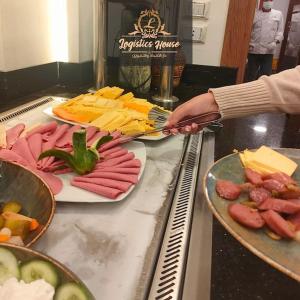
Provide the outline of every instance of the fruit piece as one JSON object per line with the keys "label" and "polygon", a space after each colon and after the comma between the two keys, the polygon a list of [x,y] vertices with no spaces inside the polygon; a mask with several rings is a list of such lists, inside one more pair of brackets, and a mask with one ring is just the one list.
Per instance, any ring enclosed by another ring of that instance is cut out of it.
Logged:
{"label": "fruit piece", "polygon": [[5,212],[10,212],[19,213],[21,211],[22,207],[18,202],[14,201],[8,201],[8,202],[4,204],[2,211]]}
{"label": "fruit piece", "polygon": [[52,264],[48,262],[41,260],[36,259],[23,264],[20,269],[21,277],[22,280],[27,283],[40,279],[43,279],[55,288],[57,286],[59,282],[59,278],[56,270]]}
{"label": "fruit piece", "polygon": [[57,300],[70,300],[74,299],[79,300],[89,300],[90,298],[87,294],[87,293],[83,287],[75,283],[68,283],[61,285],[56,291],[54,299]]}
{"label": "fruit piece", "polygon": [[39,223],[36,219],[32,219],[31,223],[30,224],[30,231],[34,231],[35,230],[39,227]]}
{"label": "fruit piece", "polygon": [[10,219],[6,219],[5,222],[5,227],[9,228],[11,231],[12,235],[17,236],[21,236],[23,240],[24,239],[26,238],[29,232],[30,228],[30,224],[31,222],[27,220]]}
{"label": "fruit piece", "polygon": [[0,283],[1,285],[7,280],[12,277],[14,277],[18,279],[20,278],[20,272],[17,260],[15,256],[14,256],[12,252],[4,248],[0,247]]}
{"label": "fruit piece", "polygon": [[0,230],[0,234],[5,235],[6,235],[10,238],[12,234],[11,230],[9,228],[5,227]]}
{"label": "fruit piece", "polygon": [[0,229],[3,228],[5,221],[4,217],[1,215],[0,216]]}
{"label": "fruit piece", "polygon": [[24,246],[24,243],[21,237],[19,236],[11,236],[9,240],[5,243],[7,243],[19,246]]}

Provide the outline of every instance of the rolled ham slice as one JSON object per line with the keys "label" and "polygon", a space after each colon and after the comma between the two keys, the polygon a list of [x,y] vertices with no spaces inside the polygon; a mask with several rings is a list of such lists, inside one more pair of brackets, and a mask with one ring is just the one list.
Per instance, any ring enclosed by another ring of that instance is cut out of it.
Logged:
{"label": "rolled ham slice", "polygon": [[89,126],[91,127],[86,128],[86,137],[87,141],[88,141],[93,138],[96,133],[98,132],[98,128],[93,126]]}
{"label": "rolled ham slice", "polygon": [[81,126],[77,125],[75,125],[68,129],[68,131],[60,138],[56,141],[56,147],[61,148],[72,146],[72,143],[73,133],[81,129]]}
{"label": "rolled ham slice", "polygon": [[85,182],[81,182],[72,180],[71,183],[73,186],[81,188],[100,195],[111,199],[115,199],[123,192],[120,190],[116,189],[102,186],[95,184]]}
{"label": "rolled ham slice", "polygon": [[11,162],[15,162],[23,166],[28,166],[29,164],[25,159],[15,152],[11,150],[7,149],[0,149],[0,159]]}
{"label": "rolled ham slice", "polygon": [[[66,133],[69,128],[69,125],[65,124],[64,124],[62,125],[61,125],[49,139],[47,142],[42,145],[42,148],[43,152],[50,149],[54,148],[57,140],[58,140]],[[55,159],[54,157],[46,157],[39,162],[38,166],[42,169],[50,165]]]}
{"label": "rolled ham slice", "polygon": [[98,171],[100,172],[93,172],[86,175],[80,177],[91,178],[104,178],[116,180],[121,181],[129,182],[135,184],[138,182],[138,176],[134,174],[124,174],[109,172],[102,172]]}
{"label": "rolled ham slice", "polygon": [[119,131],[115,131],[109,134],[113,137],[113,141],[114,140],[121,137],[122,135],[123,134]]}
{"label": "rolled ham slice", "polygon": [[127,153],[127,154],[120,157],[115,158],[107,160],[108,161],[100,162],[98,165],[102,167],[110,167],[115,166],[126,161],[129,161],[134,159],[134,155],[131,151],[130,153]]}
{"label": "rolled ham slice", "polygon": [[11,149],[13,145],[18,139],[25,128],[25,124],[21,123],[11,128],[6,131],[6,147],[7,149]]}
{"label": "rolled ham slice", "polygon": [[100,153],[112,148],[120,144],[120,138],[118,138],[116,139],[106,143],[100,147],[99,151]]}
{"label": "rolled ham slice", "polygon": [[52,121],[52,122],[38,126],[39,127],[36,127],[27,133],[27,137],[28,137],[36,133],[44,134],[50,132],[48,133],[52,133],[56,130],[57,126],[57,123],[54,121]]}
{"label": "rolled ham slice", "polygon": [[110,172],[124,174],[137,174],[137,176],[140,172],[140,168],[119,168],[119,166],[114,167],[96,168],[95,167],[95,171],[102,172]]}
{"label": "rolled ham slice", "polygon": [[12,150],[20,156],[24,158],[28,163],[30,165],[33,167],[36,167],[36,162],[34,157],[33,156],[29,147],[29,145],[26,138],[24,136],[23,138],[19,138],[15,143],[12,148]]}
{"label": "rolled ham slice", "polygon": [[60,178],[57,177],[50,173],[47,173],[40,170],[34,169],[32,169],[32,171],[42,178],[48,185],[54,195],[58,194],[62,189],[63,188],[63,184]]}
{"label": "rolled ham slice", "polygon": [[28,137],[27,140],[30,150],[36,162],[38,161],[38,158],[41,153],[42,149],[42,136],[39,132]]}
{"label": "rolled ham slice", "polygon": [[114,147],[108,150],[102,152],[101,150],[100,155],[102,157],[103,157],[107,156],[112,153],[116,152],[122,149],[123,148],[119,146],[115,146],[117,147]]}
{"label": "rolled ham slice", "polygon": [[127,161],[122,163],[117,166],[119,168],[140,168],[141,166],[141,161],[138,159],[132,159],[134,160]]}
{"label": "rolled ham slice", "polygon": [[90,139],[89,139],[87,144],[89,148],[91,145],[92,147],[92,145],[96,140],[108,135],[108,132],[106,131],[98,131],[100,132],[96,132],[94,136]]}
{"label": "rolled ham slice", "polygon": [[127,192],[128,190],[132,185],[132,183],[123,181],[119,181],[111,179],[103,178],[90,178],[80,177],[76,177],[75,176],[74,181],[81,182],[85,182],[95,184],[106,187],[114,188],[120,190],[124,192]]}
{"label": "rolled ham slice", "polygon": [[121,149],[121,150],[114,152],[106,156],[105,159],[108,159],[106,160],[110,159],[120,157],[127,154],[128,152],[128,150],[126,149]]}

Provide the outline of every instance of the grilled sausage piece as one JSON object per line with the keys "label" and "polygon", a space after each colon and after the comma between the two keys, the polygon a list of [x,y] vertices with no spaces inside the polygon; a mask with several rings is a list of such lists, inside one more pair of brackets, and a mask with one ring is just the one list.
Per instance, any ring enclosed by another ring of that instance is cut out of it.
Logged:
{"label": "grilled sausage piece", "polygon": [[271,197],[271,192],[263,188],[254,188],[254,189],[250,191],[249,195],[250,199],[257,203],[258,205],[264,201],[266,199],[270,197]]}
{"label": "grilled sausage piece", "polygon": [[267,210],[269,211],[262,212],[261,215],[270,229],[272,230],[281,237],[293,239],[295,235],[295,231],[292,230],[287,221],[283,218],[276,212],[272,210]]}
{"label": "grilled sausage piece", "polygon": [[226,180],[217,180],[216,186],[216,190],[220,197],[221,197],[228,200],[234,200],[238,198],[241,192],[241,190],[240,186],[230,181]]}
{"label": "grilled sausage piece", "polygon": [[274,179],[266,179],[268,180],[264,180],[262,186],[266,189],[271,192],[276,192],[281,193],[286,191],[287,190],[286,186],[282,183]]}
{"label": "grilled sausage piece", "polygon": [[268,198],[258,205],[259,210],[272,210],[276,211],[280,213],[293,214],[298,212],[299,210],[300,212],[300,204],[293,203],[288,201],[274,198]]}
{"label": "grilled sausage piece", "polygon": [[237,203],[233,204],[228,205],[228,212],[231,217],[237,222],[247,227],[257,229],[263,227],[265,223],[259,212],[256,210],[241,204]]}
{"label": "grilled sausage piece", "polygon": [[258,186],[262,185],[263,181],[262,176],[260,174],[253,170],[249,168],[245,168],[245,174],[246,180],[255,185]]}
{"label": "grilled sausage piece", "polygon": [[263,177],[264,181],[266,179],[273,179],[286,185],[292,184],[296,185],[297,184],[295,180],[293,179],[288,175],[282,172],[275,172],[277,173],[270,174]]}
{"label": "grilled sausage piece", "polygon": [[298,231],[300,230],[300,212],[297,213],[292,215],[288,217],[288,220],[295,226],[295,230]]}

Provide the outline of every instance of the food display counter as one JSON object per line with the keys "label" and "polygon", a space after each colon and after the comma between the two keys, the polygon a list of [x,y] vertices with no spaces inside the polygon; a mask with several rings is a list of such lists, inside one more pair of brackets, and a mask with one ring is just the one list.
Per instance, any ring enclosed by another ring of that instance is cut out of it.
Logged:
{"label": "food display counter", "polygon": [[[189,300],[198,299],[201,293],[201,299],[210,299],[211,246],[212,218],[202,194],[202,178],[208,166],[214,161],[214,134],[208,131],[190,137],[176,136],[167,137],[158,141],[144,141],[147,155],[145,169],[140,181],[131,193],[120,202],[98,203],[86,203],[88,199],[82,199],[81,203],[65,202],[57,202],[54,219],[44,236],[33,247],[51,256],[67,266],[82,279],[97,299],[178,299],[182,297]],[[53,120],[42,111],[55,102],[64,100],[62,98],[46,96],[1,114],[0,121],[10,127],[22,122],[29,126]],[[74,194],[68,193],[69,201],[73,200]]]}

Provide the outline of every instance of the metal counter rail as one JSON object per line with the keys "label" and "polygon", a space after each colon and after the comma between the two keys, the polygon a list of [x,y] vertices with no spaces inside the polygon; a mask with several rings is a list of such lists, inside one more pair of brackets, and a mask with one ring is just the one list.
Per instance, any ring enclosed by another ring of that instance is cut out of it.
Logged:
{"label": "metal counter rail", "polygon": [[148,299],[152,300],[193,299],[199,299],[200,294],[202,299],[210,299],[210,279],[211,249],[212,217],[204,201],[203,197],[201,181],[205,171],[209,164],[213,162],[214,154],[214,139],[213,134],[205,134],[207,135],[198,134],[191,137],[187,147],[178,179],[171,209],[166,229],[149,293]]}

